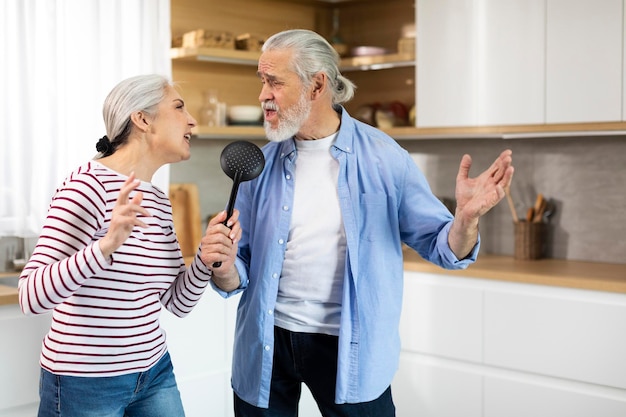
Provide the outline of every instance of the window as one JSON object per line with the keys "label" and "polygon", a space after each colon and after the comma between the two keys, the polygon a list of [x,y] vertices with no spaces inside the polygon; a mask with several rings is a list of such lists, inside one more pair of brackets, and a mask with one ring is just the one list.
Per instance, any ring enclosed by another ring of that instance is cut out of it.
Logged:
{"label": "window", "polygon": [[[146,73],[158,73],[171,78],[170,43],[170,0],[1,0],[0,5],[0,71],[4,73],[0,80],[0,191],[0,236],[34,237],[38,235],[44,221],[50,199],[67,174],[96,154],[95,145],[98,139],[105,134],[102,118],[102,104],[106,95],[118,81],[131,76]],[[169,167],[163,167],[154,179],[163,190],[167,190]]]}

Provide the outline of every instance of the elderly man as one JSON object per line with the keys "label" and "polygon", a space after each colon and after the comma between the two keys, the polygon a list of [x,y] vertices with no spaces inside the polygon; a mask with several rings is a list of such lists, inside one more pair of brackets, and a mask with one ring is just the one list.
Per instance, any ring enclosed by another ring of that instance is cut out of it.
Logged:
{"label": "elderly man", "polygon": [[513,175],[511,151],[503,151],[488,170],[470,179],[471,156],[462,157],[456,181],[456,210],[454,217],[432,193],[424,176],[407,152],[386,134],[351,117],[341,105],[352,98],[355,86],[338,71],[338,54],[320,35],[307,30],[290,30],[273,35],[265,42],[258,65],[265,130],[270,143],[263,147],[267,165],[259,178],[242,185],[237,204],[242,230],[236,267],[214,272],[213,284],[224,297],[243,291],[238,311],[232,378],[236,416],[296,416],[303,381],[308,386],[324,416],[395,416],[390,385],[398,365],[400,348],[399,331],[403,283],[402,243],[416,250],[425,259],[447,269],[464,268],[476,260],[479,244],[478,219],[502,199]]}

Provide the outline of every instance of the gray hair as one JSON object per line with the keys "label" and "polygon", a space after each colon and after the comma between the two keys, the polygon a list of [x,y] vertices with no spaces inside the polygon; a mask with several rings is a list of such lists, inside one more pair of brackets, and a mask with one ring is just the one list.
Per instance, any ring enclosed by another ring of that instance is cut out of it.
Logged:
{"label": "gray hair", "polygon": [[279,49],[291,49],[293,53],[291,64],[294,71],[305,85],[309,86],[314,75],[319,72],[325,73],[331,86],[333,105],[339,105],[352,99],[356,87],[353,82],[342,75],[339,70],[339,56],[335,49],[321,36],[313,31],[301,29],[294,29],[277,33],[268,38],[263,45],[262,52]]}
{"label": "gray hair", "polygon": [[111,153],[126,142],[131,132],[132,124],[130,118],[131,114],[137,111],[142,111],[152,116],[156,115],[157,107],[165,96],[167,87],[173,85],[168,79],[160,75],[152,74],[136,76],[123,80],[114,87],[105,99],[103,106],[103,116],[107,135],[111,143]]}

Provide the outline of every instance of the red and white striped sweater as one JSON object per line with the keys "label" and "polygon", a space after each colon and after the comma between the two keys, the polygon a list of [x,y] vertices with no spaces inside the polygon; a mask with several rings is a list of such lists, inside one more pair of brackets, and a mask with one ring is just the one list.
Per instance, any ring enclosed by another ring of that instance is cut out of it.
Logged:
{"label": "red and white striped sweater", "polygon": [[79,376],[111,376],[148,370],[166,351],[166,336],[159,323],[161,305],[180,318],[189,313],[200,299],[211,277],[211,272],[204,265],[197,254],[189,268],[185,267],[178,241],[174,232],[171,205],[167,195],[150,183],[142,182],[137,189],[145,194],[142,205],[153,216],[141,219],[149,228],[135,227],[128,239],[107,261],[100,250],[98,242],[108,231],[112,211],[122,185],[127,178],[94,161],[90,161],[71,173],[54,195],[40,237],[29,261],[22,272],[19,283],[19,300],[22,311],[29,315],[53,311],[51,327],[43,341],[40,361],[42,367],[56,374]]}

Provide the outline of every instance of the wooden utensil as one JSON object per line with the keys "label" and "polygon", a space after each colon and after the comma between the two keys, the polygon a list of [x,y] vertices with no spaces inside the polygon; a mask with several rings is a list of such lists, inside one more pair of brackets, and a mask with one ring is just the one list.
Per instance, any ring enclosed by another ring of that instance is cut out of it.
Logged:
{"label": "wooden utensil", "polygon": [[186,258],[195,256],[199,244],[202,236],[202,224],[201,220],[199,198],[197,185],[193,183],[171,183],[169,189],[169,197],[171,202],[174,227],[181,249],[183,257]]}
{"label": "wooden utensil", "polygon": [[514,223],[518,223],[519,220],[514,205],[510,192],[510,187],[505,187],[505,192],[507,200],[508,205],[510,209],[513,219]]}
{"label": "wooden utensil", "polygon": [[543,198],[543,194],[539,193],[536,199],[535,204],[533,207],[533,215],[530,221],[537,222],[541,222],[542,220],[546,205],[546,201],[544,197]]}
{"label": "wooden utensil", "polygon": [[542,222],[547,205],[547,201],[544,199],[539,206],[539,208],[535,210],[533,221],[534,222]]}

